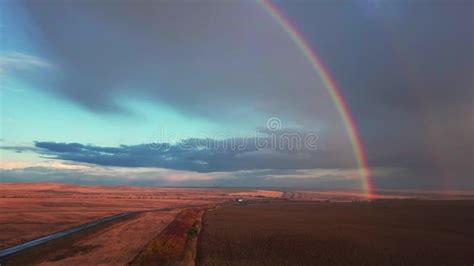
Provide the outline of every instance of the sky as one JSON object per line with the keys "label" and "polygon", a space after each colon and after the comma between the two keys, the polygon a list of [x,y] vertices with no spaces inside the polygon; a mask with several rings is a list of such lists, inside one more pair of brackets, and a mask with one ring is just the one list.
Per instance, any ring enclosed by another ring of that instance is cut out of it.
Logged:
{"label": "sky", "polygon": [[[250,1],[58,1],[54,0],[20,1],[0,0],[0,139],[0,182],[61,182],[81,184],[126,185],[276,187],[298,187],[364,189],[368,179],[362,176],[345,123],[320,73],[316,71],[295,40],[261,3]],[[301,39],[318,58],[338,88],[349,115],[353,120],[370,173],[369,180],[374,189],[474,189],[474,96],[474,31],[471,1],[392,1],[386,0],[322,1],[268,1],[298,31]]]}

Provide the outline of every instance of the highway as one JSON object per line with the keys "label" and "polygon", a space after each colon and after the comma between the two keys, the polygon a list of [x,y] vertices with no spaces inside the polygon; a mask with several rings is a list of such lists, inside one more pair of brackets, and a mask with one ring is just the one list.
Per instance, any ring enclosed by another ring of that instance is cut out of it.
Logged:
{"label": "highway", "polygon": [[[54,233],[31,240],[0,250],[0,259],[8,256],[14,253],[22,251],[29,248],[34,247],[39,245],[59,238],[64,237],[73,233],[81,231],[85,229],[109,222],[136,214],[144,212],[145,211],[135,211],[133,212],[126,212],[102,218],[80,225]],[[146,211],[167,211],[173,209],[179,209],[193,207],[198,207],[207,206],[205,203],[200,205],[180,205],[174,206],[170,208],[161,208],[157,209],[145,210]]]}
{"label": "highway", "polygon": [[44,236],[31,240],[22,243],[0,250],[0,258],[2,258],[17,252],[39,245],[49,241],[57,239],[85,229],[109,222],[135,214],[136,212],[126,212],[98,219],[78,226],[77,226],[61,231]]}

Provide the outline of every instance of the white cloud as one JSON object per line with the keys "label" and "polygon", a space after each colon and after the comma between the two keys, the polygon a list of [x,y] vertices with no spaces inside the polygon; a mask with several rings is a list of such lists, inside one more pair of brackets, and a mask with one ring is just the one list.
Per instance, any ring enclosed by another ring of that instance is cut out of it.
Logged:
{"label": "white cloud", "polygon": [[11,52],[7,52],[0,55],[0,75],[2,75],[8,71],[15,70],[28,70],[34,68],[50,68],[54,66],[42,58],[36,56],[14,51]]}

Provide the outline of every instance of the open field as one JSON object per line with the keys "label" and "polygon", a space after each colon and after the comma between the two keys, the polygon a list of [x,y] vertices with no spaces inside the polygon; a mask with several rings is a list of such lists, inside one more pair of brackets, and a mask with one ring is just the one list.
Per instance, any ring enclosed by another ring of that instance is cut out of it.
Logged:
{"label": "open field", "polygon": [[156,238],[152,240],[132,262],[131,265],[193,265],[196,255],[196,248],[197,240],[201,227],[201,217],[204,210],[202,209],[194,208],[181,211],[176,217]]}
{"label": "open field", "polygon": [[370,202],[303,202],[283,201],[223,207],[204,213],[203,226],[198,244],[197,265],[204,265],[471,265],[474,261],[474,201],[381,200]]}
{"label": "open field", "polygon": [[[251,198],[261,194],[255,190],[245,189],[236,190],[231,189],[166,188],[132,187],[115,187],[81,186],[61,184],[29,183],[18,183],[14,184],[0,183],[0,248],[2,248],[44,235],[85,223],[98,218],[129,211],[140,211],[167,208],[174,208],[182,206],[195,206],[210,205],[236,198],[233,193],[247,192],[246,198]],[[251,192],[255,191],[255,195]]]}
{"label": "open field", "polygon": [[[449,264],[462,265],[474,259],[472,255],[474,234],[474,200],[457,200],[458,198],[471,199],[472,192],[458,192],[443,194],[433,192],[423,193],[416,191],[379,191],[375,198],[382,199],[370,202],[364,201],[364,193],[349,191],[317,191],[298,189],[202,188],[114,187],[88,186],[37,183],[15,184],[0,183],[0,249],[8,246],[85,223],[98,218],[126,212],[138,212],[128,217],[90,228],[17,253],[1,260],[1,264],[12,265],[36,264],[43,265],[91,265],[96,264],[123,265],[130,263],[141,265],[159,262],[164,265],[185,264],[192,262],[196,253],[195,246],[198,241],[197,263],[201,265],[214,265],[227,264],[242,265],[349,264]],[[204,210],[202,233],[197,237],[201,227],[201,215]],[[427,200],[405,199],[414,197]],[[441,201],[436,198],[449,199]]]}
{"label": "open field", "polygon": [[133,216],[133,217],[115,221],[89,229],[55,240],[46,243],[9,256],[3,261],[7,265],[94,265],[98,264],[119,265],[123,265],[132,260],[149,241],[172,221],[178,211],[176,210],[157,212],[153,211],[140,213]]}
{"label": "open field", "polygon": [[[412,199],[435,200],[474,200],[474,191],[454,191],[456,190],[448,191],[410,190],[399,190],[377,189],[371,196],[372,199]],[[340,191],[329,190],[301,189],[293,188],[291,189],[285,189],[282,197],[290,200],[303,201],[338,201],[342,202],[357,201],[361,201],[366,200],[366,194],[360,191],[350,190],[338,190]]]}
{"label": "open field", "polygon": [[175,219],[176,214],[186,208],[210,206],[238,198],[251,199],[261,199],[264,193],[269,197],[281,195],[283,193],[262,190],[246,189],[181,188],[80,186],[74,185],[39,183],[18,183],[14,184],[0,183],[0,249],[45,235],[86,223],[99,218],[125,212],[140,212],[132,217],[122,219],[74,234],[7,257],[8,264],[88,265],[101,263],[117,265],[131,262],[144,247]]}

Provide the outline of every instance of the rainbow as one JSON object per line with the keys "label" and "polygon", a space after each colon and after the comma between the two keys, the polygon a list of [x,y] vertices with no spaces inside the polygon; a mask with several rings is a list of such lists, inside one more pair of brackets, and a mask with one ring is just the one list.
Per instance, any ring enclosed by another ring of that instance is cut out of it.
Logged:
{"label": "rainbow", "polygon": [[268,0],[256,0],[259,4],[286,32],[301,51],[312,67],[322,80],[326,90],[336,107],[338,112],[342,119],[347,133],[351,143],[355,158],[362,181],[362,189],[364,190],[366,198],[371,199],[372,197],[372,187],[370,175],[370,170],[368,166],[365,154],[357,128],[341,93],[320,59],[289,19],[275,6],[271,4]]}

